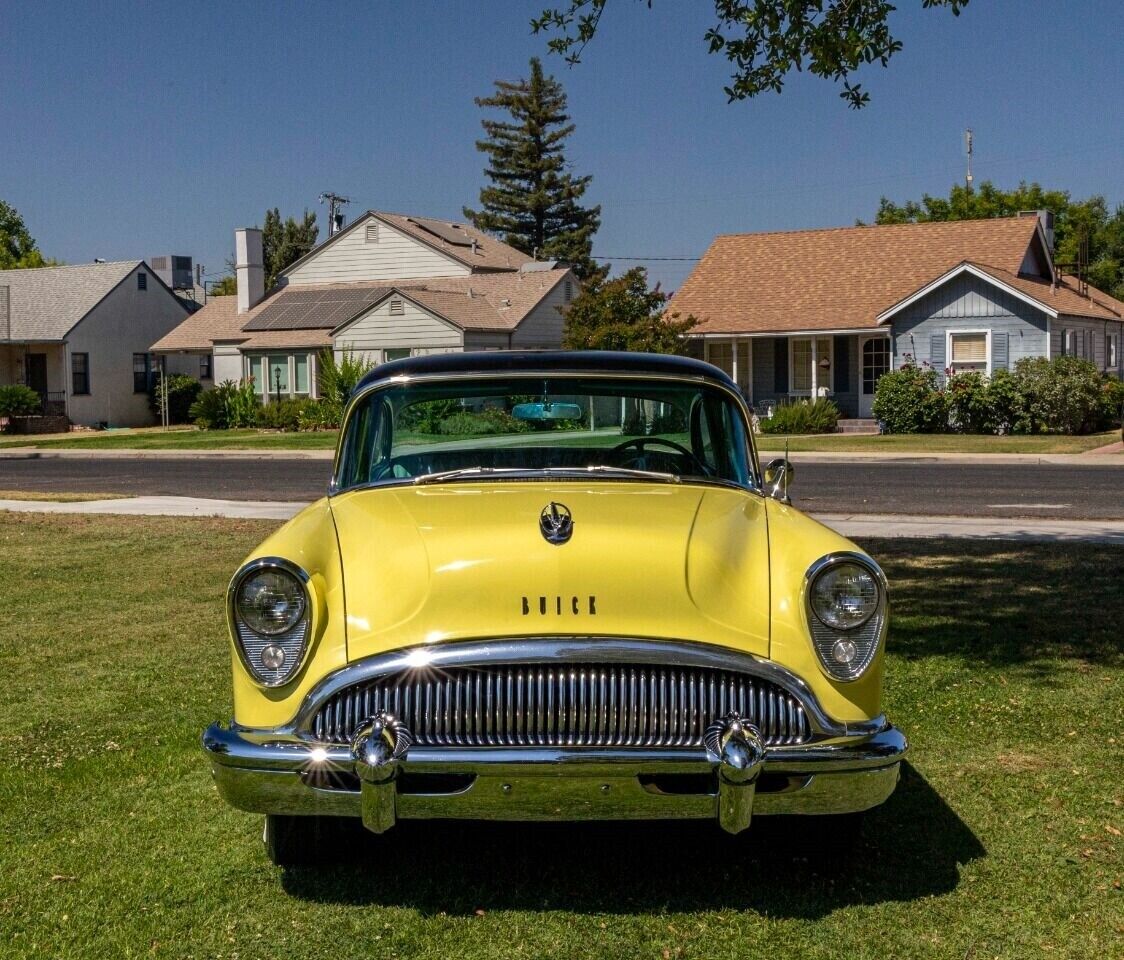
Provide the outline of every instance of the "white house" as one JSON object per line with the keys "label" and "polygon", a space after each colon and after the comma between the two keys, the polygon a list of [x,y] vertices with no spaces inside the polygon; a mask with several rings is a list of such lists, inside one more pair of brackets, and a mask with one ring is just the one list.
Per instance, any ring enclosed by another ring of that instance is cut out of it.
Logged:
{"label": "white house", "polygon": [[206,306],[152,345],[153,352],[210,363],[213,382],[252,378],[263,398],[316,396],[316,359],[321,350],[350,351],[376,363],[407,356],[441,352],[530,348],[557,348],[561,345],[564,308],[578,291],[578,281],[566,264],[539,262],[466,224],[369,210],[288,268],[271,291],[264,291],[261,230],[245,228],[236,231],[238,295],[212,298]]}
{"label": "white house", "polygon": [[[154,422],[147,398],[155,366],[150,344],[182,324],[189,310],[143,261],[121,261],[32,269],[0,271],[0,384],[24,384],[40,394],[44,410],[65,428],[64,415],[72,423],[92,426],[97,424],[135,426]],[[179,372],[184,360],[172,364],[169,372]]]}

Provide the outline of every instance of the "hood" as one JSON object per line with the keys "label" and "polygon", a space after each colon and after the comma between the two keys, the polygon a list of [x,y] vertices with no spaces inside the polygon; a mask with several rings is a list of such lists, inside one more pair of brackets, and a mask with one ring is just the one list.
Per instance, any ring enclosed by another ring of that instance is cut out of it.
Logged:
{"label": "hood", "polygon": [[[649,637],[713,642],[767,657],[769,645],[769,575],[767,519],[762,499],[742,491],[707,486],[635,483],[500,483],[490,482],[358,490],[332,497],[331,507],[337,529],[344,576],[349,661],[416,644],[475,638],[563,635]],[[549,543],[540,528],[540,514],[553,503],[566,506],[572,518],[572,536],[563,544]]]}

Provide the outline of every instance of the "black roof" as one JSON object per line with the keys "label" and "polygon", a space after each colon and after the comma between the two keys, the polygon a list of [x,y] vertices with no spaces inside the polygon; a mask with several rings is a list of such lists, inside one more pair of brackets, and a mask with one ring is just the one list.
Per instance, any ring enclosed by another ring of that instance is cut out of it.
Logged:
{"label": "black roof", "polygon": [[717,367],[696,359],[674,355],[604,351],[500,351],[446,353],[400,359],[377,366],[363,377],[356,389],[394,377],[437,374],[554,373],[581,374],[644,373],[710,379],[733,388],[733,381]]}

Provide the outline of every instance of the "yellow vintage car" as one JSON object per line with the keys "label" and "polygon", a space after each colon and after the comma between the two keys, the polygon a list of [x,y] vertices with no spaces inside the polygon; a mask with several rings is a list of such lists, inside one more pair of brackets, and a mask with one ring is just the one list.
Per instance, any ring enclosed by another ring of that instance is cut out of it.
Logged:
{"label": "yellow vintage car", "polygon": [[202,740],[221,796],[239,809],[265,815],[266,849],[276,864],[300,863],[321,853],[333,818],[353,818],[379,834],[403,819],[591,820],[704,818],[736,834],[757,814],[853,814],[881,804],[893,791],[907,741],[881,712],[883,653],[888,617],[886,581],[878,565],[857,546],[790,506],[791,465],[783,459],[759,466],[745,403],[731,379],[709,364],[679,357],[595,352],[494,352],[410,358],[378,366],[358,385],[348,406],[327,497],[309,506],[260,545],[233,576],[227,597],[233,668],[233,721],[209,727]]}

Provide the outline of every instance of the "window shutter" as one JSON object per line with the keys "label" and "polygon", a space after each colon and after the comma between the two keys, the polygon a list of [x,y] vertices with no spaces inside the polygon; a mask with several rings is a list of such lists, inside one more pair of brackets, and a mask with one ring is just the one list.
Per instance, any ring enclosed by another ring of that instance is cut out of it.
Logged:
{"label": "window shutter", "polygon": [[1004,331],[993,331],[992,336],[992,366],[993,370],[1000,369],[1008,369],[1009,363],[1009,348],[1008,333]]}
{"label": "window shutter", "polygon": [[774,385],[776,394],[787,394],[789,389],[788,380],[788,340],[784,338],[775,338],[774,343]]}
{"label": "window shutter", "polygon": [[837,336],[834,340],[834,392],[839,393],[846,393],[850,391],[849,375],[850,371],[849,362],[849,351],[850,339],[845,336]]}
{"label": "window shutter", "polygon": [[944,331],[931,334],[930,351],[930,364],[936,370],[939,382],[944,383],[944,372],[947,365],[946,358],[946,344]]}

